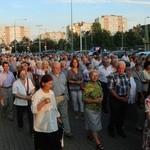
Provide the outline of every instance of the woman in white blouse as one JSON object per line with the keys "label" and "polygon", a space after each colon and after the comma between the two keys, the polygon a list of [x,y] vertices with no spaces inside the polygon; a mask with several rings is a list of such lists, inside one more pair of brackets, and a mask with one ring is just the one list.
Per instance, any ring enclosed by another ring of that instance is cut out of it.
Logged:
{"label": "woman in white blouse", "polygon": [[52,78],[48,73],[41,78],[40,87],[40,89],[33,95],[32,100],[31,110],[32,110],[34,118],[34,132],[35,150],[41,149],[39,150],[59,150],[61,149],[61,145],[59,136],[58,125],[58,120],[60,123],[60,115],[57,109],[55,98],[53,91],[51,90],[53,82],[53,80]]}
{"label": "woman in white blouse", "polygon": [[143,130],[142,129],[139,125],[138,120],[138,115],[136,101],[136,94],[137,86],[135,81],[133,77],[133,72],[131,68],[127,68],[129,69],[126,69],[126,73],[128,74],[128,77],[130,81],[130,93],[128,99],[128,106],[131,112],[132,117],[134,122],[134,125],[135,129],[139,130]]}
{"label": "woman in white blouse", "polygon": [[33,136],[33,114],[32,114],[29,102],[31,101],[32,94],[35,92],[35,88],[31,80],[32,79],[27,78],[27,75],[25,71],[21,69],[21,70],[18,71],[18,79],[14,82],[12,87],[12,91],[15,97],[14,105],[15,103],[17,110],[17,120],[19,131],[23,131],[23,115],[25,111],[27,112],[29,124],[30,132],[31,136]]}

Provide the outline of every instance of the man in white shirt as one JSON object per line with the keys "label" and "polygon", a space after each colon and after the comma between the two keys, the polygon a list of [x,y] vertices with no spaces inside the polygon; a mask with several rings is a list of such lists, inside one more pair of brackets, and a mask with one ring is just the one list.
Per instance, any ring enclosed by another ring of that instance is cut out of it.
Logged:
{"label": "man in white shirt", "polygon": [[126,62],[130,62],[130,60],[128,56],[128,53],[126,51],[125,53],[122,57],[122,61],[123,60]]}
{"label": "man in white shirt", "polygon": [[107,107],[108,100],[108,96],[107,81],[107,76],[109,76],[113,71],[110,65],[109,58],[106,56],[105,56],[102,61],[102,65],[101,66],[100,65],[98,69],[99,75],[99,80],[101,83],[102,89],[103,87],[104,96],[102,104],[102,108],[105,113],[108,113],[108,105]]}
{"label": "man in white shirt", "polygon": [[92,67],[93,69],[97,69],[101,63],[102,59],[101,61],[101,55],[96,55],[98,56],[94,56],[91,63],[92,63]]}

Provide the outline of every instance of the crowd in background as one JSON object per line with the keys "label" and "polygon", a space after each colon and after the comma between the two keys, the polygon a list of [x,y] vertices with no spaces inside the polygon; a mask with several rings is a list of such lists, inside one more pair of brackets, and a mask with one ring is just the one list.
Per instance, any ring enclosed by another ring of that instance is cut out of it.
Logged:
{"label": "crowd in background", "polygon": [[[123,138],[127,138],[123,128],[125,119],[126,111],[129,106],[134,120],[133,126],[140,131],[143,128],[139,125],[137,108],[141,109],[145,109],[146,115],[146,124],[144,130],[143,148],[146,150],[150,149],[150,139],[147,138],[150,133],[150,97],[148,97],[150,94],[150,56],[138,58],[134,53],[129,57],[127,52],[121,59],[118,59],[117,55],[111,54],[102,57],[100,53],[96,55],[90,56],[87,54],[79,54],[75,56],[70,55],[66,53],[58,55],[54,54],[43,57],[30,55],[22,56],[14,56],[10,54],[0,54],[0,75],[1,99],[3,99],[3,104],[1,114],[3,118],[8,117],[12,122],[14,119],[14,105],[16,106],[17,116],[18,130],[23,131],[23,115],[26,110],[28,115],[29,129],[29,134],[35,138],[35,149],[41,148],[46,149],[44,144],[38,144],[44,142],[44,139],[50,139],[45,141],[46,146],[51,140],[52,143],[49,148],[56,150],[61,148],[59,141],[53,138],[58,139],[58,124],[63,123],[64,133],[66,137],[70,138],[74,136],[69,123],[68,104],[68,100],[71,101],[72,107],[74,114],[74,118],[78,120],[80,118],[85,121],[86,127],[88,131],[86,136],[89,140],[94,141],[98,150],[104,149],[97,132],[101,129],[101,111],[104,113],[110,113],[110,117],[108,127],[108,132],[111,137],[115,137],[115,129],[117,130],[117,134]],[[96,120],[93,123],[91,117]],[[44,133],[52,133],[52,135],[48,135]],[[57,104],[58,99],[62,101]],[[50,117],[51,119],[47,121]]]}

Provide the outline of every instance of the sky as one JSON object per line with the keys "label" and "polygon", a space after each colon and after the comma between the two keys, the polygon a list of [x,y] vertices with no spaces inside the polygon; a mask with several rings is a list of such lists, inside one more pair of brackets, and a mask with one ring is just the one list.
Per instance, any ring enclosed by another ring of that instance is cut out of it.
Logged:
{"label": "sky", "polygon": [[[29,27],[31,36],[38,36],[39,32],[39,27],[36,25],[41,25],[41,33],[47,32],[60,31],[65,31],[67,25],[71,25],[71,0],[0,0],[0,27],[9,26],[13,26],[15,21],[16,26],[21,26],[21,25]],[[128,29],[139,24],[144,25],[146,20],[146,24],[150,24],[150,18],[145,18],[150,16],[150,0],[72,0],[72,15],[73,23],[77,23],[82,21],[88,23],[93,23],[95,19],[104,15],[120,15],[127,18],[128,22]],[[27,19],[26,21],[20,19]]]}

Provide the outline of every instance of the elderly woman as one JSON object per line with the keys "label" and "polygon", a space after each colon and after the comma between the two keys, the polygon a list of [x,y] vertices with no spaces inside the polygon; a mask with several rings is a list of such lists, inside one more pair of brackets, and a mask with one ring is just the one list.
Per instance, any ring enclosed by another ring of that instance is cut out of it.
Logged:
{"label": "elderly woman", "polygon": [[32,110],[34,118],[34,134],[35,150],[59,150],[61,149],[61,145],[60,140],[58,126],[58,120],[60,123],[60,115],[57,109],[56,102],[55,98],[54,93],[51,89],[53,84],[53,80],[51,76],[48,73],[41,78],[40,87],[40,89],[33,95],[32,100],[31,110]]}
{"label": "elderly woman", "polygon": [[86,84],[84,89],[83,92],[83,100],[85,109],[84,113],[85,117],[85,121],[86,127],[88,131],[87,138],[90,140],[95,142],[96,146],[97,149],[100,150],[104,149],[104,148],[100,140],[98,133],[102,128],[101,121],[101,112],[103,96],[102,88],[100,82],[98,80],[98,71],[96,70],[94,70],[90,72],[89,77],[90,75],[90,79],[89,83]]}
{"label": "elderly woman", "polygon": [[41,62],[39,61],[37,61],[36,64],[35,68],[34,66],[34,71],[33,75],[36,88],[37,89],[39,89],[39,86],[42,75],[43,77],[43,72],[41,68]]}
{"label": "elderly woman", "polygon": [[22,131],[23,129],[23,115],[25,111],[27,112],[29,125],[30,130],[30,134],[33,135],[33,115],[31,111],[31,109],[29,103],[31,101],[31,97],[34,92],[35,92],[35,88],[31,80],[32,79],[27,78],[27,75],[25,70],[22,69],[18,71],[18,79],[13,83],[12,90],[13,95],[14,93],[15,99],[14,104],[16,105],[17,111],[17,120],[19,131]]}
{"label": "elderly woman", "polygon": [[[145,110],[146,116],[145,125],[143,133],[143,149],[145,150],[149,150],[150,148],[150,94],[149,95],[145,100]],[[149,88],[148,93],[150,93],[150,90]]]}
{"label": "elderly woman", "polygon": [[143,86],[142,86],[144,98],[145,98],[150,94],[147,92],[149,87],[150,81],[150,62],[148,61],[146,61],[143,66],[144,68],[144,69],[141,74],[141,79]]}
{"label": "elderly woman", "polygon": [[41,70],[42,68],[41,74],[44,75],[51,71],[51,69],[47,60],[43,60],[42,63]]}
{"label": "elderly woman", "polygon": [[[21,65],[21,69],[23,69],[26,73],[27,74],[27,78],[30,78],[34,85],[35,85],[32,73],[32,69],[30,68],[29,63],[23,62]],[[19,67],[20,67],[20,66],[19,65]]]}

